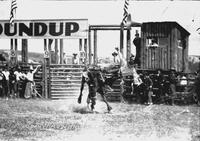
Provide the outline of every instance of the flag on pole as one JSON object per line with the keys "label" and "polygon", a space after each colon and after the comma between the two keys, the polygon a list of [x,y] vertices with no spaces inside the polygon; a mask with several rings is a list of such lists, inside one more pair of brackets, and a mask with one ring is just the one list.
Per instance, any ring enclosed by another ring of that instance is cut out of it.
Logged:
{"label": "flag on pole", "polygon": [[10,18],[10,25],[13,26],[14,22],[14,18],[16,17],[16,13],[17,5],[17,0],[11,0],[11,5]]}
{"label": "flag on pole", "polygon": [[125,0],[124,7],[123,11],[124,10],[123,16],[123,20],[122,21],[124,25],[126,24],[129,12],[128,11],[129,4],[129,0]]}

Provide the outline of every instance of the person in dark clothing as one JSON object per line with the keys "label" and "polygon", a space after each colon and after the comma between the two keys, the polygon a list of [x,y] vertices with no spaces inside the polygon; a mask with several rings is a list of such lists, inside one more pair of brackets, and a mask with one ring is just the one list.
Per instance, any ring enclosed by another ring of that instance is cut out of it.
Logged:
{"label": "person in dark clothing", "polygon": [[84,90],[84,86],[85,82],[87,84],[89,89],[89,93],[87,99],[87,103],[89,109],[89,105],[91,102],[91,111],[93,111],[96,104],[96,93],[98,92],[101,96],[104,102],[106,103],[108,112],[110,112],[112,108],[108,103],[105,96],[105,79],[103,77],[102,73],[100,69],[93,66],[94,67],[85,68],[82,75],[82,79],[81,83],[80,94],[78,98],[78,103],[81,103],[83,88]]}
{"label": "person in dark clothing", "polygon": [[146,103],[150,105],[154,104],[153,103],[152,100],[152,90],[153,82],[149,76],[146,72],[143,72],[143,77],[142,78],[143,84],[144,98],[144,103]]}
{"label": "person in dark clothing", "polygon": [[158,68],[157,73],[154,77],[154,86],[153,87],[157,88],[156,95],[157,98],[162,100],[160,101],[163,102],[164,102],[164,91],[163,93],[164,89],[164,86],[163,88],[164,84],[164,77],[162,73],[162,71],[163,70],[159,69]]}
{"label": "person in dark clothing", "polygon": [[171,104],[174,105],[174,101],[176,94],[176,85],[177,81],[175,73],[176,71],[175,70],[171,70],[169,77],[170,88],[171,92]]}
{"label": "person in dark clothing", "polygon": [[16,75],[14,73],[14,68],[11,68],[9,76],[9,91],[10,97],[16,97],[17,95],[17,90],[16,86],[17,82]]}
{"label": "person in dark clothing", "polygon": [[9,87],[9,73],[7,65],[3,68],[2,74],[3,73],[5,77],[4,89],[4,93],[5,97],[9,98],[8,97]]}
{"label": "person in dark clothing", "polygon": [[21,90],[19,96],[21,98],[26,98],[24,97],[27,81],[28,83],[27,76],[27,72],[24,70],[22,70],[21,77],[20,78]]}
{"label": "person in dark clothing", "polygon": [[136,64],[139,66],[140,66],[140,59],[141,45],[141,38],[140,38],[138,33],[136,31],[135,37],[133,41],[133,45],[134,44],[136,48],[136,52],[135,63]]}
{"label": "person in dark clothing", "polygon": [[2,73],[2,69],[0,67],[0,97],[6,97],[7,96],[5,92],[6,91],[5,87],[6,89],[5,85],[7,84],[6,81],[5,75]]}
{"label": "person in dark clothing", "polygon": [[197,76],[194,83],[194,87],[195,89],[194,90],[196,94],[197,99],[196,100],[197,104],[200,105],[200,71],[199,73],[198,71]]}

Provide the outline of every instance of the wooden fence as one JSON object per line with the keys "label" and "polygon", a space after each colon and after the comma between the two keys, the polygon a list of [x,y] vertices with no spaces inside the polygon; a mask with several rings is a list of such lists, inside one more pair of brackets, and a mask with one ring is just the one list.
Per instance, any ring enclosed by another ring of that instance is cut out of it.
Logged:
{"label": "wooden fence", "polygon": [[82,71],[84,66],[82,65],[68,65],[52,64],[50,65],[49,82],[49,94],[51,99],[70,99],[77,98],[80,92],[81,78]]}

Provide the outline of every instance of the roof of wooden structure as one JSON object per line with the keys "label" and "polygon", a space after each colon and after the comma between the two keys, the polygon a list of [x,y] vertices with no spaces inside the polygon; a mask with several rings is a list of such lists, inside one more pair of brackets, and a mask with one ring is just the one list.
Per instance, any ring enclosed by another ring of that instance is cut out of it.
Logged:
{"label": "roof of wooden structure", "polygon": [[162,32],[169,33],[173,27],[175,27],[179,30],[180,30],[183,35],[188,36],[191,34],[184,28],[179,24],[177,22],[171,21],[165,21],[163,22],[146,22],[142,24],[143,31],[147,32],[151,32],[155,33]]}

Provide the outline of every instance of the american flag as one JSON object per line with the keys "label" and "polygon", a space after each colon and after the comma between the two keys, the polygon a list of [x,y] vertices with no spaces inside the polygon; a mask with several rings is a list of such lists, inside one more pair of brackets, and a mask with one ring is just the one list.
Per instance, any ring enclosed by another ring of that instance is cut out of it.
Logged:
{"label": "american flag", "polygon": [[16,16],[17,0],[12,0],[11,5],[10,18],[10,25],[12,26],[14,23],[14,19]]}
{"label": "american flag", "polygon": [[128,11],[129,4],[129,0],[125,0],[124,7],[123,20],[122,19],[123,24],[126,24],[129,12]]}

